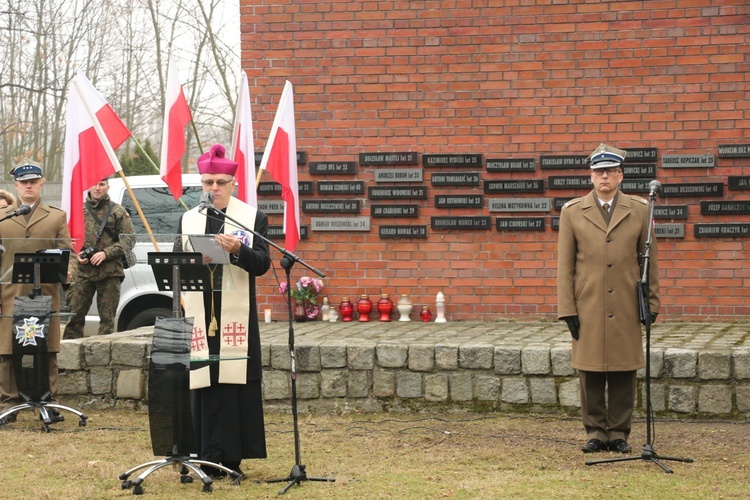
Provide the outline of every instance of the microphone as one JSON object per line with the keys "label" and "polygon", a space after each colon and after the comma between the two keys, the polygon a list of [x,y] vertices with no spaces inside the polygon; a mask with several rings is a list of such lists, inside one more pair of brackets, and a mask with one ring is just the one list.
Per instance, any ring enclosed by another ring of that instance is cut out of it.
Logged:
{"label": "microphone", "polygon": [[201,195],[200,202],[200,208],[206,209],[207,208],[214,208],[213,204],[214,196],[213,192],[209,191],[203,191]]}
{"label": "microphone", "polygon": [[17,209],[9,213],[4,217],[6,218],[10,218],[21,215],[25,215],[31,212],[31,206],[27,204],[23,204]]}
{"label": "microphone", "polygon": [[661,182],[657,180],[652,180],[649,184],[649,197],[653,197],[661,190],[662,186]]}

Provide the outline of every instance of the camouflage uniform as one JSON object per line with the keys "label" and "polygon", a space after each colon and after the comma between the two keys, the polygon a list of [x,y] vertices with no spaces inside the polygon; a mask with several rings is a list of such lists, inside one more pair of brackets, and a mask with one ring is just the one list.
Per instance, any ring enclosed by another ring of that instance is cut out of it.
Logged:
{"label": "camouflage uniform", "polygon": [[[119,238],[120,235],[134,234],[134,228],[128,213],[121,205],[114,203],[108,217],[105,227],[98,240],[94,241],[100,224],[95,221],[88,208],[84,208],[85,218],[85,243],[83,248],[93,247],[98,251],[103,250],[108,258],[98,266],[79,263],[79,271],[76,279],[67,292],[67,299],[70,312],[76,315],[69,320],[64,332],[64,339],[82,338],[86,314],[90,308],[95,291],[97,295],[97,307],[100,318],[98,335],[111,334],[114,330],[114,322],[120,295],[120,287],[124,274],[122,258],[126,252],[132,250],[134,238]],[[105,215],[111,198],[107,194],[96,202],[88,194],[86,203],[101,221]]]}

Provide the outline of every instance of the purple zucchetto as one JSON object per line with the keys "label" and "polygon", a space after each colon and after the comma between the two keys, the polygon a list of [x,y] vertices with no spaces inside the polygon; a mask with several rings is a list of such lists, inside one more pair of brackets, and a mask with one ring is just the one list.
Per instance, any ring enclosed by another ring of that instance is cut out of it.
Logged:
{"label": "purple zucchetto", "polygon": [[226,153],[226,148],[222,145],[217,143],[211,146],[210,150],[199,157],[197,161],[198,170],[200,174],[222,174],[234,176],[239,163],[225,157]]}

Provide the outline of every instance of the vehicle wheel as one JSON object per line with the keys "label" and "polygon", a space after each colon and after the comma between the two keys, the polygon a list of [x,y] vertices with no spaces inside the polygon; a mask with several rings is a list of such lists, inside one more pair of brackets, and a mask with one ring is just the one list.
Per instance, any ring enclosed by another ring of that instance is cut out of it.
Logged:
{"label": "vehicle wheel", "polygon": [[153,326],[155,322],[156,317],[172,317],[172,310],[158,307],[144,310],[140,312],[133,317],[127,325],[125,329],[130,330],[145,326]]}

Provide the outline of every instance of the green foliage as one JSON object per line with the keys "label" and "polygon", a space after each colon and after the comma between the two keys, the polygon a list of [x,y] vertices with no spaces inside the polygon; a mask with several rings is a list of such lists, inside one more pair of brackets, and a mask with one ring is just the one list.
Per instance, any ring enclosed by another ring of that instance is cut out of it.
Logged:
{"label": "green foliage", "polygon": [[[159,160],[148,138],[143,145],[143,149],[137,147],[133,154],[127,156],[123,155],[120,159],[121,166],[126,176],[145,175],[159,174],[158,166]],[[148,158],[152,159],[150,162]]]}

